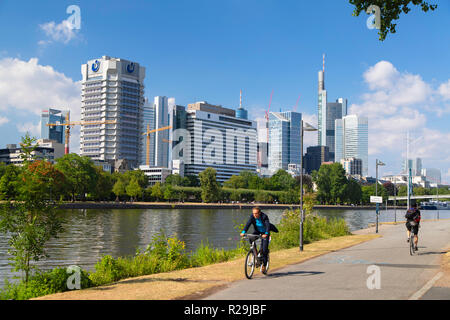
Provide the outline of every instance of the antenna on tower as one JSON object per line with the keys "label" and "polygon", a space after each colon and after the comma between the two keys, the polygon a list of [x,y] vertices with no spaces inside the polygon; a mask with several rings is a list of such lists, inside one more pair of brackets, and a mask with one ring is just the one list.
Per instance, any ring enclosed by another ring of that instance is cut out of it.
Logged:
{"label": "antenna on tower", "polygon": [[242,109],[242,88],[240,91],[240,104],[239,108]]}
{"label": "antenna on tower", "polygon": [[325,72],[325,54],[323,54],[323,72]]}

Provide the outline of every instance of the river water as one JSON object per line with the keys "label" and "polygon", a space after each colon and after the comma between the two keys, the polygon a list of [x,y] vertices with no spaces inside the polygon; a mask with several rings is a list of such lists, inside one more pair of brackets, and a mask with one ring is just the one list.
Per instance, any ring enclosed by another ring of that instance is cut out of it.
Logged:
{"label": "river water", "polygon": [[[49,258],[38,263],[39,268],[45,270],[60,266],[77,265],[92,272],[96,262],[104,255],[108,254],[114,257],[132,255],[139,249],[144,249],[150,243],[153,236],[161,230],[170,236],[176,235],[181,240],[185,242],[187,251],[194,251],[202,241],[208,241],[213,247],[229,249],[235,248],[239,240],[239,235],[236,226],[246,222],[251,213],[251,210],[227,209],[115,209],[101,210],[88,209],[84,210],[65,210],[60,213],[65,216],[64,231],[57,239],[52,239],[47,246]],[[375,222],[375,210],[350,210],[322,209],[314,211],[322,216],[344,218],[351,231],[368,227],[369,223]],[[6,278],[11,279],[14,274],[10,271],[7,236],[0,234],[0,288]],[[398,220],[403,220],[404,210],[380,210],[379,222],[394,221],[395,213]],[[422,219],[436,219],[439,213],[439,218],[450,218],[450,210],[445,211],[422,211]],[[267,209],[263,210],[269,217],[272,223],[276,224],[280,221],[283,209]]]}

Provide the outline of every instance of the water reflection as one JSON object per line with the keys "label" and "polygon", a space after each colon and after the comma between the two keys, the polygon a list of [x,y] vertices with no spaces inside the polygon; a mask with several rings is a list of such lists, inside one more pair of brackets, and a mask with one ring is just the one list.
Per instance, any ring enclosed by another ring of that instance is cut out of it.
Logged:
{"label": "water reflection", "polygon": [[[60,212],[66,219],[64,225],[65,231],[58,239],[54,239],[47,245],[49,259],[39,262],[38,266],[42,269],[49,269],[60,266],[78,265],[88,270],[93,270],[95,263],[104,255],[108,254],[115,257],[135,254],[137,248],[144,249],[150,243],[153,236],[163,229],[167,235],[172,236],[176,234],[179,239],[185,242],[187,251],[193,251],[203,242],[208,242],[215,247],[228,249],[236,247],[239,237],[236,226],[246,222],[251,213],[251,210],[223,209],[134,209],[118,210],[65,210]],[[351,231],[367,227],[369,223],[375,222],[375,210],[318,210],[317,214],[328,217],[344,218]],[[0,286],[3,285],[3,280],[12,276],[8,262],[8,238],[0,233]],[[284,210],[271,209],[262,211],[268,214],[272,223],[278,224]],[[378,221],[395,221],[394,210],[382,210]],[[437,219],[438,211],[422,211],[422,219]],[[450,218],[450,211],[439,211],[439,218]],[[397,209],[397,220],[403,220],[404,212]]]}

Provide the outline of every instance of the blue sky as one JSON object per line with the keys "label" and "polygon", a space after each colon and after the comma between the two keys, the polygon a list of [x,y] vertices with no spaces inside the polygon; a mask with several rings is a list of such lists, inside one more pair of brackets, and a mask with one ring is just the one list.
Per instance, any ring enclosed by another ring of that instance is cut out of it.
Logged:
{"label": "blue sky", "polygon": [[[329,102],[341,97],[347,98],[352,112],[369,115],[369,173],[373,175],[375,158],[381,158],[387,165],[380,174],[395,173],[400,170],[402,157],[406,150],[406,130],[418,141],[412,144],[413,153],[423,158],[424,167],[436,167],[441,169],[444,180],[450,183],[450,131],[448,127],[450,111],[450,1],[436,0],[439,9],[425,14],[417,7],[397,22],[397,34],[389,34],[385,42],[380,42],[376,31],[366,28],[367,15],[352,17],[352,7],[347,0],[296,1],[240,0],[186,1],[0,1],[0,148],[9,143],[17,143],[26,130],[37,132],[40,110],[52,106],[69,105],[75,117],[80,106],[79,97],[80,66],[88,60],[105,55],[134,60],[147,68],[145,96],[165,95],[176,98],[178,104],[184,105],[201,99],[228,107],[238,107],[239,89],[243,89],[244,103],[253,119],[261,118],[269,103],[270,93],[274,90],[271,111],[291,110],[300,94],[298,109],[314,125],[317,120],[317,73],[322,67],[322,53],[326,54],[325,78]],[[78,5],[81,10],[81,29],[68,34],[58,33],[57,26],[69,17],[65,9],[70,5]],[[306,146],[314,144],[316,137],[315,132],[305,139]]]}

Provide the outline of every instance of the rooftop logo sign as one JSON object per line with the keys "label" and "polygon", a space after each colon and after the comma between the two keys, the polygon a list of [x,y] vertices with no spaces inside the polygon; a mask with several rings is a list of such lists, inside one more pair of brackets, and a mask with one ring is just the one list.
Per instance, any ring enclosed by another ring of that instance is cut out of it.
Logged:
{"label": "rooftop logo sign", "polygon": [[100,66],[100,62],[98,60],[94,60],[96,61],[92,64],[92,70],[93,72],[97,72],[98,71]]}

